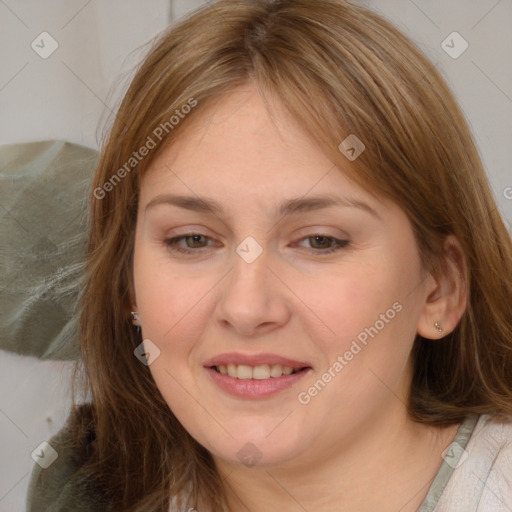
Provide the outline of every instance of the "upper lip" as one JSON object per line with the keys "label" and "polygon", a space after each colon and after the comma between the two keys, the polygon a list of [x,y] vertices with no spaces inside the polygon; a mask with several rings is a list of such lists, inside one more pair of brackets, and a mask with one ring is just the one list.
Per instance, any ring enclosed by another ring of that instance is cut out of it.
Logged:
{"label": "upper lip", "polygon": [[311,366],[308,363],[294,360],[274,354],[267,353],[251,354],[253,355],[237,353],[226,353],[215,356],[204,363],[204,367],[209,367],[232,364],[239,365],[258,366],[266,364],[270,365],[270,366],[279,364],[283,366],[287,366],[296,369],[308,368]]}

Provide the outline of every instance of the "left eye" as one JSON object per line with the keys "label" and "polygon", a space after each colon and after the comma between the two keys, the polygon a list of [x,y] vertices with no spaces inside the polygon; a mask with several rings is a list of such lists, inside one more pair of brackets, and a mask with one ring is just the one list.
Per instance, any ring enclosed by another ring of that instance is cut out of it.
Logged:
{"label": "left eye", "polygon": [[312,250],[317,253],[320,252],[323,254],[330,253],[340,250],[348,245],[348,240],[341,240],[333,237],[322,235],[313,235],[304,238],[300,241],[308,241],[312,247],[311,251]]}

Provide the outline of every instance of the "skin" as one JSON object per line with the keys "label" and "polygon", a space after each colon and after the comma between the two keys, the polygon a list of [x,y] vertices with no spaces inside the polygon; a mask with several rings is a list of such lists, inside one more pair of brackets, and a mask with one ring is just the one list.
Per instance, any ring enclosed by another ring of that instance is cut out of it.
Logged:
{"label": "skin", "polygon": [[[134,251],[134,310],[138,310],[144,338],[150,340],[162,351],[149,368],[167,404],[190,434],[211,452],[225,481],[232,510],[347,510],[414,511],[420,504],[442,462],[441,454],[455,436],[458,425],[438,429],[410,421],[405,406],[411,378],[410,353],[416,333],[432,339],[443,337],[455,327],[466,305],[457,241],[446,240],[453,272],[438,277],[424,273],[408,217],[395,203],[374,197],[353,183],[331,162],[275,100],[266,106],[255,84],[248,84],[216,102],[188,124],[174,143],[163,150],[142,180]],[[218,389],[203,366],[209,358],[228,351],[246,354],[271,353],[306,362],[313,368],[297,385],[269,398],[257,400],[235,398]],[[298,394],[308,390],[351,345],[352,341],[397,302],[403,307],[308,404],[299,403]],[[377,215],[360,208],[341,206],[279,216],[275,207],[284,200],[334,192],[366,203]],[[169,193],[205,197],[218,201],[226,211],[217,214],[191,211],[169,204],[147,205],[158,196]],[[254,238],[264,251],[253,263],[247,263],[234,250],[248,235]],[[322,235],[350,241],[343,249],[325,256],[321,253],[327,242],[310,237]],[[254,466],[243,465],[236,454],[250,442],[261,457]],[[182,254],[166,244],[166,239],[190,233],[202,234],[205,238],[182,240],[176,246],[197,252]],[[443,334],[436,331],[434,321],[443,324]]]}

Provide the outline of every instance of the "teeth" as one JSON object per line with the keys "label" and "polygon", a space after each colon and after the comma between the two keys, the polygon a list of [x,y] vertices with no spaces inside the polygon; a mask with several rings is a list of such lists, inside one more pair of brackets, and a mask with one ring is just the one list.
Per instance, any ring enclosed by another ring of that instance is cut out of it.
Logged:
{"label": "teeth", "polygon": [[252,373],[252,378],[260,380],[262,380],[270,378],[271,374],[269,365],[261,365],[253,368]]}
{"label": "teeth", "polygon": [[278,364],[277,365],[273,365],[270,369],[270,376],[274,378],[279,377],[283,374],[283,369],[282,365]]}
{"label": "teeth", "polygon": [[277,378],[285,375],[289,375],[295,372],[294,368],[287,366],[283,366],[279,364],[273,365],[264,364],[253,367],[248,365],[241,365],[230,364],[226,365],[220,365],[215,368],[219,373],[243,380],[254,379],[259,380],[263,380],[271,378]]}
{"label": "teeth", "polygon": [[227,372],[230,377],[237,378],[237,366],[233,364],[228,364],[227,367]]}
{"label": "teeth", "polygon": [[240,379],[245,379],[243,380],[251,379],[253,375],[253,371],[251,367],[246,365],[238,365],[237,370],[237,378]]}

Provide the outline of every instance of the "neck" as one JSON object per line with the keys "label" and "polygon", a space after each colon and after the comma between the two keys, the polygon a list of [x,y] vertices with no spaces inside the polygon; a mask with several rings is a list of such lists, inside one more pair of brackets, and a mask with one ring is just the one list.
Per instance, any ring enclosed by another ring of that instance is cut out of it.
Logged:
{"label": "neck", "polygon": [[224,460],[217,460],[217,465],[226,482],[226,489],[230,510],[245,510],[253,512],[266,512],[270,510],[289,510],[293,507],[319,512],[337,510],[368,510],[414,512],[422,502],[442,462],[442,453],[455,437],[458,425],[445,428],[438,428],[412,422],[408,417],[402,403],[396,400],[398,409],[365,420],[363,426],[358,426],[350,436],[335,446],[331,443],[327,448],[323,442],[324,433],[319,438],[318,443],[295,459],[277,466],[244,468]]}

